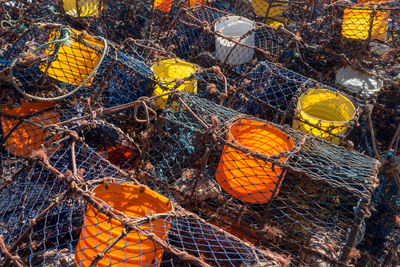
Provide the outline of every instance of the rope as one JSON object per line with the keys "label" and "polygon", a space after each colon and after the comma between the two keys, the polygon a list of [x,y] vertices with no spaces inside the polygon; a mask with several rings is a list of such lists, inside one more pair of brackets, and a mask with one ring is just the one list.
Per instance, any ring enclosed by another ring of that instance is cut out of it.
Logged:
{"label": "rope", "polygon": [[[61,100],[67,97],[72,95],[80,89],[83,85],[87,83],[87,81],[93,77],[102,63],[104,59],[108,49],[108,45],[106,40],[100,36],[95,37],[103,41],[104,47],[103,53],[97,65],[81,84],[77,87],[68,93],[60,96],[45,98],[47,97],[40,97],[29,94],[19,87],[15,79],[14,74],[13,68],[21,58],[21,54],[11,63],[9,72],[11,79],[13,85],[15,89],[25,97],[31,99],[38,101],[56,101]],[[67,42],[71,36],[71,32],[69,28],[63,28],[63,34],[64,38],[57,40],[51,41],[47,43],[41,45],[32,52],[33,53],[37,52],[44,47],[52,44],[61,43]]]}
{"label": "rope", "polygon": [[27,28],[24,24],[17,26],[18,22],[24,17],[22,17],[18,20],[13,20],[9,14],[5,14],[5,19],[0,22],[0,25],[2,29],[8,31],[16,33],[20,33],[24,32]]}

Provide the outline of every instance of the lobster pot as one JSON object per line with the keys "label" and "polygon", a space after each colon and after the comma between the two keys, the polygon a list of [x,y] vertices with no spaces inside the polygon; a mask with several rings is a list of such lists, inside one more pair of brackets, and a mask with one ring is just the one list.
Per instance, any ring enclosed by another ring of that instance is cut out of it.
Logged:
{"label": "lobster pot", "polygon": [[[142,185],[132,184],[132,177],[116,168],[80,139],[63,138],[53,145],[54,153],[47,153],[47,163],[53,167],[48,168],[35,159],[25,164],[18,164],[2,154],[0,163],[2,175],[10,175],[2,171],[11,166],[24,167],[21,171],[12,170],[12,183],[1,179],[0,210],[0,224],[1,240],[10,248],[16,241],[19,245],[13,253],[23,265],[47,266],[51,262],[60,262],[67,265],[90,266],[96,258],[98,266],[160,266],[171,263],[175,266],[190,265],[194,261],[207,263],[213,266],[221,265],[230,261],[234,266],[251,265],[262,262],[274,266],[279,266],[281,261],[288,262],[286,255],[271,254],[270,250],[257,248],[207,222],[198,216],[176,205],[169,199]],[[54,175],[58,172],[67,175],[74,172],[74,165],[77,169],[81,183],[68,182],[60,175]],[[126,236],[121,235],[125,225],[136,226],[126,230]],[[79,125],[73,122],[68,124],[69,129],[75,129]],[[158,186],[152,184],[154,190],[163,191]],[[153,236],[163,243],[151,240]],[[71,194],[71,190],[77,190],[78,194]],[[0,259],[7,261],[3,253]],[[103,251],[108,245],[110,250]]]}
{"label": "lobster pot", "polygon": [[[377,160],[332,144],[321,139],[271,122],[266,122],[189,94],[181,94],[181,99],[190,109],[165,110],[163,120],[166,120],[165,129],[159,129],[159,133],[154,135],[149,158],[152,164],[164,159],[165,170],[163,178],[155,174],[158,185],[172,195],[179,204],[189,206],[213,222],[235,235],[264,246],[275,252],[290,255],[290,263],[294,265],[333,264],[338,261],[345,264],[351,256],[348,252],[364,238],[365,230],[363,224],[371,197],[380,164]],[[216,136],[218,146],[215,146],[215,139],[204,124],[215,125],[217,121],[219,131],[228,134]],[[302,253],[298,246],[305,246],[313,253]],[[153,162],[152,156],[158,156]],[[260,234],[260,228],[266,231]]]}
{"label": "lobster pot", "polygon": [[[136,100],[140,96],[149,95],[152,87],[152,71],[143,63],[133,59],[117,50],[112,44],[108,44],[105,39],[91,36],[67,27],[56,27],[43,25],[42,28],[34,27],[22,36],[13,46],[9,53],[5,54],[3,59],[9,61],[13,74],[11,78],[15,88],[41,100],[60,99],[57,97],[89,97],[93,100],[98,101],[105,107],[125,103]],[[30,53],[23,53],[30,42],[34,44]]]}
{"label": "lobster pot", "polygon": [[[295,31],[298,30],[303,22],[309,20],[311,16],[311,5],[314,5],[314,10],[315,8],[316,2],[313,3],[288,0],[239,0],[234,3],[226,0],[223,0],[213,6],[216,6],[219,10],[225,10],[233,14],[245,17],[254,21],[264,23],[270,27],[277,29],[279,25],[283,25],[288,29]],[[217,7],[218,6],[229,6],[230,8]]]}

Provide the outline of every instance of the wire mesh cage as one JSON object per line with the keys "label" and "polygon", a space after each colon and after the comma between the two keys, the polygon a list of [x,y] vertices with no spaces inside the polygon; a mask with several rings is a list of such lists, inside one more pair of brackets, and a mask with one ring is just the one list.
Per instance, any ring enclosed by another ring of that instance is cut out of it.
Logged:
{"label": "wire mesh cage", "polygon": [[319,83],[312,79],[307,78],[297,73],[268,62],[262,62],[249,73],[248,73],[231,101],[230,106],[241,112],[279,123],[289,122],[294,129],[322,138],[336,144],[340,144],[340,138],[344,139],[349,132],[354,126],[362,107],[358,99],[349,97],[333,88]]}
{"label": "wire mesh cage", "polygon": [[[152,130],[148,160],[142,167],[153,179],[147,178],[149,186],[161,190],[186,207],[191,208],[232,233],[254,243],[262,245],[280,254],[290,255],[292,265],[303,264],[307,265],[319,262],[347,262],[352,247],[361,241],[365,229],[364,218],[368,216],[368,206],[375,184],[379,163],[375,160],[365,156],[333,145],[321,140],[278,125],[247,116],[194,96],[183,94],[174,97],[169,101],[180,102],[179,108],[175,105],[168,110],[168,105]],[[355,161],[358,167],[352,166]]]}
{"label": "wire mesh cage", "polygon": [[[271,266],[281,266],[287,264],[287,258],[267,250],[260,250],[206,222],[196,215],[185,210],[167,198],[138,183],[134,176],[128,174],[106,160],[78,138],[78,133],[61,126],[57,128],[56,134],[61,136],[60,142],[53,142],[47,148],[35,151],[27,164],[20,164],[10,179],[2,181],[0,189],[2,193],[0,199],[1,216],[0,235],[0,260],[4,265],[13,264],[20,266],[76,265],[80,266],[134,264],[144,266],[182,266],[181,264],[192,264],[204,266],[219,265],[229,266],[267,264]],[[81,127],[79,123],[68,125],[73,129]]]}
{"label": "wire mesh cage", "polygon": [[222,69],[227,65],[234,67],[236,71],[242,72],[254,64],[257,60],[261,60],[267,58],[272,54],[277,54],[280,49],[284,46],[284,40],[277,35],[274,29],[264,24],[257,23],[243,17],[227,13],[210,7],[203,6],[181,10],[183,11],[170,23],[167,36],[160,36],[164,47],[172,47],[175,54],[181,58],[198,64],[202,66],[207,67],[219,65]]}
{"label": "wire mesh cage", "polygon": [[2,59],[8,62],[9,81],[23,96],[39,100],[59,100],[74,94],[80,97],[91,97],[103,106],[107,107],[132,101],[141,96],[150,94],[153,84],[151,70],[144,64],[118,51],[113,44],[101,37],[97,38],[62,25],[36,24],[25,34],[7,51],[2,55]]}

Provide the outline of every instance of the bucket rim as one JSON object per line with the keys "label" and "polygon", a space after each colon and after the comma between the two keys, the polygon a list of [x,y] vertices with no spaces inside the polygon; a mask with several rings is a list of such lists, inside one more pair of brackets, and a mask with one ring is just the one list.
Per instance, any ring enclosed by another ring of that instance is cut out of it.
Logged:
{"label": "bucket rim", "polygon": [[216,28],[218,23],[224,20],[228,21],[229,20],[233,19],[237,19],[237,21],[241,21],[245,22],[249,25],[253,27],[250,29],[245,33],[241,35],[225,35],[228,37],[241,37],[245,35],[248,35],[250,31],[251,32],[255,31],[256,29],[257,24],[253,21],[245,17],[240,16],[236,15],[225,15],[221,17],[214,20],[212,24],[214,29],[214,31],[221,30]]}
{"label": "bucket rim", "polygon": [[[170,210],[162,212],[158,212],[161,213],[170,212],[174,212],[175,210],[174,202],[168,198],[157,192],[145,186],[141,185],[126,183],[126,181],[122,182],[124,183],[117,183],[119,182],[111,183],[107,187],[114,186],[127,186],[140,193],[145,193],[149,194],[149,191],[154,193],[158,195],[159,200],[163,198],[166,199],[163,201],[167,200],[166,202],[161,204],[165,204],[170,206]],[[93,195],[102,201],[106,203],[108,203],[103,199],[101,198],[96,196],[95,188],[96,189],[102,186],[106,187],[105,186],[105,184],[101,183],[93,187],[91,190],[93,193]],[[129,218],[144,218],[147,216],[138,216],[134,217],[126,215],[126,212],[118,210],[110,205],[114,210],[116,210],[121,213],[125,216]],[[109,190],[107,189],[105,188],[105,190]],[[143,190],[143,192],[139,191]],[[87,204],[91,205],[90,203]],[[154,213],[157,214],[159,213]]]}
{"label": "bucket rim", "polygon": [[[309,118],[329,124],[329,123],[338,124],[345,124],[352,121],[356,115],[357,114],[357,110],[352,101],[340,92],[322,88],[315,88],[310,90],[309,91],[301,93],[297,102],[297,106],[299,110],[298,114],[299,113],[303,113],[309,117]],[[318,118],[309,114],[303,110],[300,101],[300,97],[308,94],[313,91],[317,91],[318,90],[328,92],[333,94],[338,95],[344,99],[348,104],[349,102],[353,111],[350,119],[345,121],[343,121],[327,120]]]}
{"label": "bucket rim", "polygon": [[[246,118],[239,118],[232,123],[228,130],[228,135],[229,139],[228,143],[244,148],[248,150],[252,153],[261,155],[265,157],[274,157],[278,156],[279,158],[280,159],[284,159],[288,157],[286,156],[281,156],[284,154],[289,154],[295,151],[296,147],[296,145],[291,136],[277,127],[268,122]],[[289,150],[278,152],[280,153],[271,154],[267,154],[261,153],[242,144],[236,140],[233,136],[231,132],[231,128],[242,121],[255,122],[263,124],[273,128],[273,130],[287,137],[283,138],[280,139],[287,141],[289,141],[287,143],[290,148]]]}
{"label": "bucket rim", "polygon": [[155,74],[154,69],[168,63],[173,63],[187,66],[192,68],[195,71],[190,75],[183,78],[185,78],[189,77],[194,74],[199,70],[199,67],[195,64],[176,58],[170,58],[168,59],[164,59],[157,62],[152,65],[151,68],[150,68],[156,78],[161,80],[168,81],[174,81],[177,79],[171,78],[162,78]]}

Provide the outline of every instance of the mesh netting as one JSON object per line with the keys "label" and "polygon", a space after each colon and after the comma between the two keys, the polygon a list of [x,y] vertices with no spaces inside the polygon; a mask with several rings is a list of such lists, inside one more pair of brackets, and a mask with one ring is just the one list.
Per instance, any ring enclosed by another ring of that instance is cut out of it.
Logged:
{"label": "mesh netting", "polygon": [[[293,264],[309,264],[322,261],[331,262],[347,260],[352,246],[361,242],[365,226],[363,222],[375,183],[378,163],[372,159],[278,125],[242,115],[237,112],[193,96],[183,95],[179,109],[174,105],[174,111],[167,109],[161,119],[162,124],[156,124],[152,132],[151,147],[145,169],[157,178],[149,180],[149,185],[162,189],[177,201],[216,221],[236,235],[263,245],[279,253],[291,255]],[[305,254],[299,253],[304,248]]]}
{"label": "mesh netting", "polygon": [[[268,250],[260,250],[206,222],[194,214],[186,211],[168,199],[138,183],[134,176],[128,174],[111,164],[83,142],[82,144],[76,132],[62,128],[56,128],[55,134],[60,136],[60,141],[51,143],[47,148],[35,151],[26,165],[19,165],[10,178],[2,181],[0,203],[1,214],[0,237],[2,264],[45,266],[52,265],[71,265],[75,263],[79,266],[110,265],[119,264],[149,266],[183,266],[180,264],[192,264],[204,266],[215,265],[229,266],[267,264],[274,266],[287,265],[287,259]],[[68,128],[80,128],[79,124]]]}
{"label": "mesh netting", "polygon": [[31,98],[42,100],[60,99],[76,93],[77,97],[86,97],[90,96],[100,104],[107,107],[132,101],[141,96],[149,94],[152,86],[152,74],[149,68],[141,62],[135,60],[117,50],[112,43],[108,43],[105,39],[98,39],[67,27],[48,25],[35,25],[25,34],[2,56],[2,60],[7,60],[9,68],[9,78],[15,88],[26,97],[28,93]]}
{"label": "mesh netting", "polygon": [[234,13],[258,21],[262,22],[271,27],[276,28],[281,25],[283,25],[292,30],[297,30],[303,24],[311,19],[312,13],[312,8],[315,2],[287,1],[274,0],[270,1],[266,0],[253,0],[249,1],[237,1]]}
{"label": "mesh netting", "polygon": [[116,1],[110,0],[76,1],[66,0],[64,1],[60,1],[60,6],[59,8],[64,20],[72,24],[77,26],[83,30],[89,31],[95,35],[99,35],[118,43],[129,37],[134,38],[143,38],[149,29],[151,21],[151,1]]}
{"label": "mesh netting", "polygon": [[330,87],[321,84],[314,80],[305,77],[299,74],[271,63],[266,62],[262,62],[254,68],[254,70],[245,76],[245,80],[239,88],[232,101],[232,107],[241,112],[279,123],[289,122],[294,129],[316,136],[318,136],[335,144],[339,144],[341,138],[344,138],[349,131],[353,127],[356,120],[361,109],[357,99],[348,97]]}
{"label": "mesh netting", "polygon": [[0,3],[0,266],[315,266],[394,266],[400,262],[400,185],[399,64],[400,6],[396,1],[344,1],[216,0],[66,0],[56,1],[15,0]]}
{"label": "mesh netting", "polygon": [[274,29],[262,24],[258,24],[243,17],[233,15],[208,7],[203,6],[184,10],[170,24],[167,35],[163,39],[163,43],[166,48],[173,45],[175,53],[182,58],[206,67],[217,65],[222,66],[226,64],[236,67],[236,71],[243,71],[253,65],[257,60],[261,60],[269,57],[270,53],[277,54],[285,42],[275,33]]}

